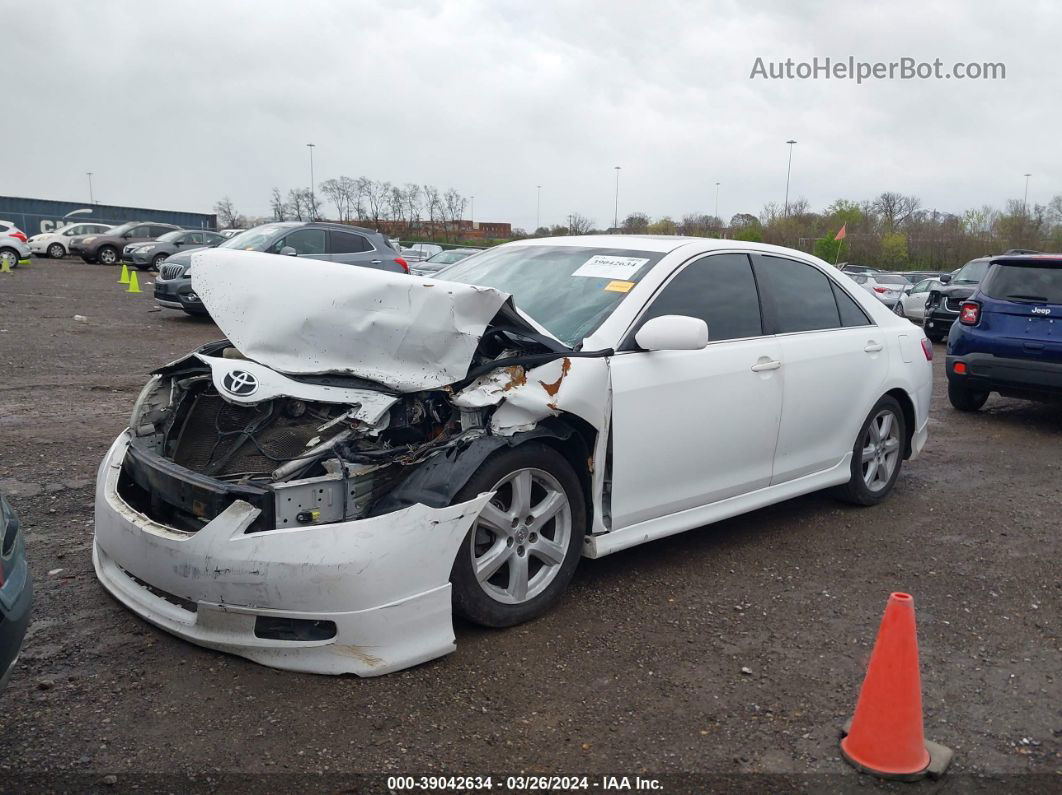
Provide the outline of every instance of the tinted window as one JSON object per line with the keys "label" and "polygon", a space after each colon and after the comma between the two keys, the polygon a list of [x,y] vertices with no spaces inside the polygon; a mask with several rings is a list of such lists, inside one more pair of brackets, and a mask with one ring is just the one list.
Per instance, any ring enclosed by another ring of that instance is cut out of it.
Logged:
{"label": "tinted window", "polygon": [[128,230],[128,234],[132,237],[154,237],[153,228],[147,225],[141,225],[137,226],[134,226]]}
{"label": "tinted window", "polygon": [[202,233],[198,232],[194,232],[188,234],[185,240],[186,243],[198,244],[202,244],[204,241],[204,237]]}
{"label": "tinted window", "polygon": [[154,238],[173,231],[177,231],[171,226],[151,226],[152,231],[151,234]]}
{"label": "tinted window", "polygon": [[352,233],[333,231],[329,231],[330,245],[330,253],[338,254],[355,253],[359,253],[374,250],[369,242],[364,236]]}
{"label": "tinted window", "polygon": [[757,336],[763,334],[757,288],[748,256],[740,254],[721,254],[706,257],[691,263],[676,275],[657,296],[639,322],[639,327],[650,319],[665,315],[683,315],[702,319],[708,324],[709,340],[715,342],[724,340]]}
{"label": "tinted window", "polygon": [[836,328],[841,325],[837,303],[828,277],[815,267],[792,260],[769,256],[762,256],[758,259],[757,272],[762,288],[769,291],[772,299],[779,333],[785,333]]}
{"label": "tinted window", "polygon": [[325,250],[325,230],[319,229],[299,229],[289,234],[284,238],[276,243],[273,248],[277,251],[289,246],[295,249],[297,255],[306,255],[323,254]]}
{"label": "tinted window", "polygon": [[211,246],[216,245],[223,241],[224,237],[218,234],[209,232],[204,232],[203,235],[204,243]]}
{"label": "tinted window", "polygon": [[989,275],[981,290],[987,295],[994,298],[1039,303],[1062,304],[1062,266],[1008,265],[997,266]]}
{"label": "tinted window", "polygon": [[869,319],[859,305],[838,285],[830,280],[842,324],[846,327],[863,326],[871,324]]}

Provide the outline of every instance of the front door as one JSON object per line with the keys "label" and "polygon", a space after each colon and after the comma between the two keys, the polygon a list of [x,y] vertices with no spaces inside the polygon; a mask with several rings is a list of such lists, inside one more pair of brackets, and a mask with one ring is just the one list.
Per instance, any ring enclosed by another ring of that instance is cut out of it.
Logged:
{"label": "front door", "polygon": [[[713,254],[696,259],[681,267],[647,307],[611,364],[613,393],[611,513],[614,530],[769,486],[782,406],[780,346],[775,338],[764,335],[759,296],[747,254]],[[632,342],[634,333],[646,320],[663,315],[684,315],[705,319],[709,330],[709,343],[704,349],[689,351],[642,351]]]}

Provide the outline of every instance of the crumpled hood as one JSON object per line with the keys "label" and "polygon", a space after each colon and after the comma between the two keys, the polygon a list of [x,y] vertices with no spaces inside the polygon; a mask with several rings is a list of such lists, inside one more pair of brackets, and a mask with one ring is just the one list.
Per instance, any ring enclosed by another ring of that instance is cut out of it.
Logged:
{"label": "crumpled hood", "polygon": [[327,261],[227,249],[206,249],[192,253],[192,286],[223,333],[244,356],[282,373],[300,375],[323,374],[353,375],[405,392],[443,387],[465,378],[482,334],[504,306],[507,321],[537,335],[542,333],[514,310],[508,294],[489,288],[436,280]]}

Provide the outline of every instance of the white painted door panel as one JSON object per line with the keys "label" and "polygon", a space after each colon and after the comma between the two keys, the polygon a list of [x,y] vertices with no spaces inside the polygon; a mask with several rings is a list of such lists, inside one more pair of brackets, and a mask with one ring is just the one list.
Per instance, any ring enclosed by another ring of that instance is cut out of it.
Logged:
{"label": "white painted door panel", "polygon": [[784,371],[778,342],[771,336],[752,339],[718,342],[696,351],[633,352],[616,356],[611,363],[613,396],[612,521],[615,529],[765,487],[770,483],[782,403],[782,379]]}

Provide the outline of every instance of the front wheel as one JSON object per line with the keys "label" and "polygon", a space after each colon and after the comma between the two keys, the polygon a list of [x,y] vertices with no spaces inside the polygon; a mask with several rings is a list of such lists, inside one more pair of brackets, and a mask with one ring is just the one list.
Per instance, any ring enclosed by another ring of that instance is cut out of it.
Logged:
{"label": "front wheel", "polygon": [[887,497],[892,490],[901,468],[906,440],[906,423],[901,406],[895,398],[887,395],[881,398],[871,411],[861,428],[854,446],[849,481],[834,491],[835,496],[847,502],[865,506],[877,504]]}
{"label": "front wheel", "polygon": [[457,554],[451,573],[454,611],[463,617],[484,626],[506,627],[527,621],[546,612],[559,598],[571,580],[580,557],[586,527],[586,511],[579,479],[565,457],[547,444],[529,443],[497,453],[482,465],[458,495],[457,502],[468,500],[483,492],[494,491],[494,495],[471,528]]}
{"label": "front wheel", "polygon": [[65,249],[62,244],[54,243],[47,248],[47,253],[50,258],[57,259],[63,258],[66,254]]}
{"label": "front wheel", "polygon": [[151,266],[155,271],[159,271],[163,262],[167,258],[167,254],[159,254],[152,259]]}
{"label": "front wheel", "polygon": [[989,396],[989,392],[972,390],[965,386],[949,380],[948,387],[948,397],[953,407],[960,411],[967,412],[976,412],[984,406]]}
{"label": "front wheel", "polygon": [[97,257],[99,262],[105,265],[115,265],[118,261],[118,253],[116,249],[110,246],[102,246],[98,252]]}

